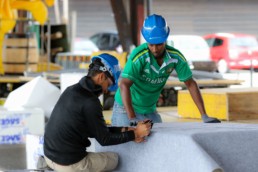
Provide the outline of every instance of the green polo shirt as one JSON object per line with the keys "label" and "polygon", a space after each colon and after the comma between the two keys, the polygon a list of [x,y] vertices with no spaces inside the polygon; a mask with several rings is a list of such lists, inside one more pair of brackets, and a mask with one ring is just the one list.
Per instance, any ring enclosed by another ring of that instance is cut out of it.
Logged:
{"label": "green polo shirt", "polygon": [[[143,114],[155,112],[156,110],[156,104],[160,94],[168,78],[174,69],[175,69],[178,75],[179,80],[183,82],[191,78],[192,78],[192,73],[185,58],[180,51],[170,46],[166,45],[166,51],[164,56],[164,60],[163,65],[159,66],[155,58],[150,51],[146,42],[136,48],[131,54],[128,60],[122,73],[121,77],[129,79],[134,82],[130,88],[133,108],[134,108],[135,112]],[[120,87],[115,94],[115,100],[121,105],[123,105],[120,91]]]}

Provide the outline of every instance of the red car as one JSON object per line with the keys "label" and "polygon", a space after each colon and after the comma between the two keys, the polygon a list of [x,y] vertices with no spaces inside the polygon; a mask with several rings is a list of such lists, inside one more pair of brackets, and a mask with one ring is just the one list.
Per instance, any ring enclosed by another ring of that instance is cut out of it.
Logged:
{"label": "red car", "polygon": [[227,72],[232,69],[250,69],[252,65],[254,69],[258,69],[258,42],[256,36],[247,34],[231,33],[213,33],[215,34],[210,34],[203,36],[206,41],[210,47],[211,59],[217,63],[217,66],[218,72],[223,73]]}

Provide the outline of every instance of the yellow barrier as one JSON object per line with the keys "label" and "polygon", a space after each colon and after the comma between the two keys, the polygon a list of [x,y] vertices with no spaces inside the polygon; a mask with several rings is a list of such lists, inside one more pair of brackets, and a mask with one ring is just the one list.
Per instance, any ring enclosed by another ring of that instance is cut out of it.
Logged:
{"label": "yellow barrier", "polygon": [[88,69],[89,67],[89,62],[83,62],[79,64],[79,68],[82,69]]}
{"label": "yellow barrier", "polygon": [[46,62],[41,62],[37,64],[37,72],[44,72],[50,70],[48,71],[61,70],[63,69],[62,66],[58,65],[59,64],[49,63],[49,64]]}
{"label": "yellow barrier", "polygon": [[[258,109],[257,105],[258,97],[258,88],[242,88],[234,89],[224,88],[202,89],[201,91],[205,106],[208,116],[215,117],[224,120],[239,120],[254,119],[258,119]],[[188,118],[200,118],[200,114],[190,95],[189,91],[183,90],[178,92],[178,113],[181,117]]]}
{"label": "yellow barrier", "polygon": [[[202,96],[204,101],[206,110],[208,114],[212,117],[215,117],[220,119],[227,120],[227,111],[228,113],[227,104],[227,98],[226,94],[216,93],[210,93],[202,92]],[[177,104],[178,109],[178,113],[181,117],[188,118],[200,119],[201,117],[200,113],[198,109],[193,101],[191,96],[189,92],[187,91],[179,91],[178,94],[178,106]]]}

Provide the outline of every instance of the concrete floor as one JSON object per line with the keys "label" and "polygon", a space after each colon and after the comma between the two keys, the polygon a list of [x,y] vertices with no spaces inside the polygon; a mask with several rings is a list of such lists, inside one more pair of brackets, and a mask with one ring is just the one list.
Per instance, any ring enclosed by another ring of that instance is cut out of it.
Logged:
{"label": "concrete floor", "polygon": [[[3,171],[11,171],[9,170],[17,171],[21,171],[18,169],[26,169],[26,145],[22,144],[14,145],[0,145],[0,172]],[[158,110],[162,118],[163,122],[194,122],[198,121],[201,122],[201,120],[197,119],[184,119],[179,117],[177,113],[177,107],[159,107]],[[248,120],[234,121],[230,121],[230,123],[252,123],[256,124],[258,123],[258,119],[256,120]],[[112,113],[111,109],[110,111],[104,111],[104,118],[108,121],[110,121]],[[222,121],[222,123],[228,123],[228,121]],[[32,170],[26,170],[29,171],[34,171]]]}

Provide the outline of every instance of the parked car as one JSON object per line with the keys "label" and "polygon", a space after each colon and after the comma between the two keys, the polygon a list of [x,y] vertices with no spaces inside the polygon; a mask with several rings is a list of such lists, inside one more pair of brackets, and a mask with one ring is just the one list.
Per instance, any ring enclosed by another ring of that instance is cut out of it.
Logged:
{"label": "parked car", "polygon": [[198,70],[211,71],[215,71],[216,67],[215,63],[211,60],[209,47],[205,40],[200,36],[196,35],[170,35],[167,40],[167,44],[179,50],[185,57],[189,63],[190,67],[193,69]]}
{"label": "parked car", "polygon": [[[210,48],[211,56],[212,60],[214,60],[217,64],[217,68],[218,72],[223,73],[227,72],[232,69],[251,69],[251,64],[254,68],[258,68],[258,44],[257,39],[254,35],[235,33],[213,33],[215,34],[210,34],[203,36]],[[252,60],[252,64],[251,63]]]}
{"label": "parked car", "polygon": [[96,44],[99,50],[114,50],[119,52],[123,51],[121,49],[122,47],[120,42],[119,37],[117,32],[99,32],[101,33],[97,33],[91,36],[90,37],[89,39],[94,43]]}
{"label": "parked car", "polygon": [[99,51],[99,49],[95,44],[95,43],[88,39],[76,38],[74,44],[74,51],[72,53],[80,55],[86,55],[90,56],[92,53],[93,52]]}

